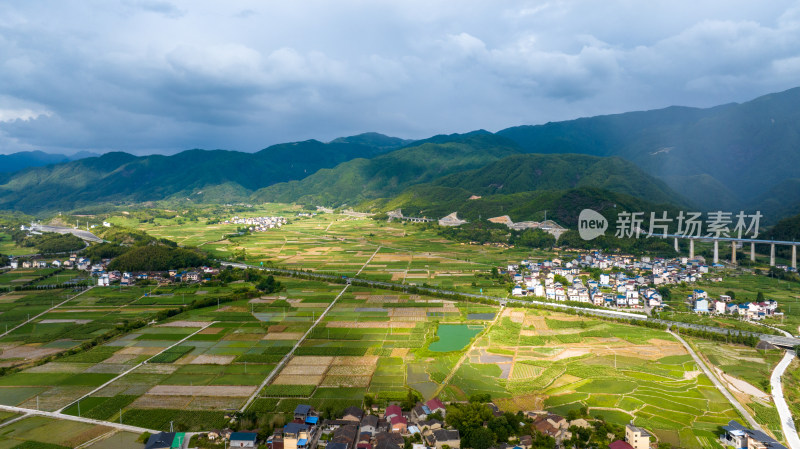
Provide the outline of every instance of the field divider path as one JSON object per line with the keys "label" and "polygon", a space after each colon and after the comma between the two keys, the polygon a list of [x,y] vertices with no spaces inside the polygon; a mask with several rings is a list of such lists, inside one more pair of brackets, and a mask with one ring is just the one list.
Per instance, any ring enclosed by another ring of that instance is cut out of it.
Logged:
{"label": "field divider path", "polygon": [[273,379],[288,362],[291,358],[298,347],[299,347],[315,328],[325,317],[348,288],[350,285],[348,282],[334,299],[305,333],[295,344],[291,349],[280,361],[276,366],[258,387],[245,403],[240,410],[240,412],[245,412],[246,410],[259,395],[260,393]]}
{"label": "field divider path", "polygon": [[680,336],[668,329],[668,332],[680,341],[704,373],[712,382],[723,395],[737,410],[745,418],[752,429],[763,431],[762,427],[757,423],[753,417],[744,407],[724,386],[708,367],[705,363],[689,344]]}
{"label": "field divider path", "polygon": [[96,443],[111,437],[112,436],[117,433],[117,429],[112,429],[111,431],[107,432],[85,442],[75,447],[74,449],[81,449],[90,447]]}
{"label": "field divider path", "polygon": [[32,416],[31,414],[26,413],[14,418],[0,423],[0,428],[4,427],[21,420],[28,418]]}
{"label": "field divider path", "polygon": [[488,334],[493,326],[498,322],[506,306],[501,305],[499,310],[490,324],[481,332],[475,336],[472,342],[450,372],[435,391],[432,398],[436,398],[447,385],[463,363],[468,358],[470,353],[474,348],[475,345],[483,336]]}
{"label": "field divider path", "polygon": [[99,391],[133,371],[146,364],[151,360],[161,354],[179,345],[200,332],[218,322],[216,321],[212,321],[206,325],[177,342],[155,354],[142,362],[123,372],[79,398],[69,403],[60,409],[59,409],[54,413],[62,414],[63,410],[74,404]]}
{"label": "field divider path", "polygon": [[118,429],[124,431],[132,432],[140,434],[145,432],[154,433],[158,433],[158,430],[149,429],[136,426],[122,424],[109,421],[105,421],[68,415],[57,412],[50,412],[37,410],[5,405],[0,405],[0,410],[17,413],[22,413],[28,416],[40,416],[49,418],[66,420],[104,426]]}
{"label": "field divider path", "polygon": [[29,323],[46,314],[68,302],[84,293],[89,291],[96,286],[91,286],[86,289],[82,291],[77,294],[70,297],[64,301],[59,303],[44,311],[30,318],[26,321],[0,334],[0,338],[5,336],[17,329]]}
{"label": "field divider path", "polygon": [[362,272],[364,268],[366,268],[369,264],[374,258],[380,250],[383,247],[379,246],[378,247],[375,251],[371,256],[359,270],[356,274],[355,276],[358,276]]}

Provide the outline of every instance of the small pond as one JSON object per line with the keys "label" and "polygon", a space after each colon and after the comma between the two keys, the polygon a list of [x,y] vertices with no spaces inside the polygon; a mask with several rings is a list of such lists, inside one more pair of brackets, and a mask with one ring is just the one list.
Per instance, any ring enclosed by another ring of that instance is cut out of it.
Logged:
{"label": "small pond", "polygon": [[475,335],[476,335],[483,329],[476,326],[472,326],[465,324],[442,324],[438,326],[437,333],[439,340],[434,342],[429,346],[429,350],[433,352],[446,352],[457,351],[463,349]]}

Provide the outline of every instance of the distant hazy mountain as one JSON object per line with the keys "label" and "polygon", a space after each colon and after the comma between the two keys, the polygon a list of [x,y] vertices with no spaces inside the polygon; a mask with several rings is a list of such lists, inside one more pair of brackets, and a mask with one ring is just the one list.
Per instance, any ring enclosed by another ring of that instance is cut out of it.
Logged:
{"label": "distant hazy mountain", "polygon": [[348,139],[356,141],[379,140],[376,135],[366,139],[356,136],[339,142],[323,143],[315,140],[275,145],[255,153],[216,150],[212,151],[196,150],[185,151],[172,156],[154,155],[138,157],[125,153],[108,153],[101,156],[51,166],[27,169],[13,174],[0,175],[0,207],[34,212],[46,210],[66,210],[95,202],[149,201],[175,197],[187,197],[196,201],[218,201],[247,200],[253,190],[276,183],[303,178],[322,168],[331,167],[354,158],[375,157],[406,142],[399,139],[392,144],[391,138],[381,139],[381,147],[357,143],[348,143]]}
{"label": "distant hazy mountain", "polygon": [[37,167],[66,162],[97,156],[97,154],[85,152],[81,152],[71,155],[45,153],[41,151],[28,151],[14,153],[7,155],[0,154],[0,173],[9,173],[14,172],[31,167]]}
{"label": "distant hazy mountain", "polygon": [[521,126],[504,130],[497,133],[516,141],[526,152],[545,153],[579,153],[603,156],[618,156],[635,163],[647,172],[659,177],[700,207],[707,209],[750,206],[773,188],[785,180],[800,176],[800,87],[783,92],[767,95],[742,104],[731,104],[705,109],[674,107],[650,111],[601,116],[535,126]]}

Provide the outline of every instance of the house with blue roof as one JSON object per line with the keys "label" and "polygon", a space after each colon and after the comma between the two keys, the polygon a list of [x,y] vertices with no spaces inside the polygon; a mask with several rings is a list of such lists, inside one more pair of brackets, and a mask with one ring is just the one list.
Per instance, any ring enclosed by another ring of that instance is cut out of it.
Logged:
{"label": "house with blue roof", "polygon": [[733,419],[727,426],[723,426],[723,432],[720,436],[720,442],[725,446],[730,446],[739,449],[744,449],[758,447],[769,449],[788,449],[773,438],[761,431],[752,429],[745,427]]}
{"label": "house with blue roof", "polygon": [[230,437],[230,448],[253,448],[257,447],[256,443],[257,437],[257,432],[233,432]]}

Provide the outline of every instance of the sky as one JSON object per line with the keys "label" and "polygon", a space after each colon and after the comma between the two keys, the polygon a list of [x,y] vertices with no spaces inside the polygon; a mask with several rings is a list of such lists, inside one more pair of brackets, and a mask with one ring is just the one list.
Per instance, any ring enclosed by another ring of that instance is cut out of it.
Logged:
{"label": "sky", "polygon": [[497,131],[508,127],[676,105],[703,107],[747,100],[800,85],[800,1],[710,0],[701,2],[648,0],[526,1],[345,0],[293,1],[32,0],[0,3],[0,153],[35,150],[59,153],[124,151],[136,154],[171,153],[193,148],[256,151],[276,143],[314,139],[324,141],[371,131],[409,139],[481,129]]}

